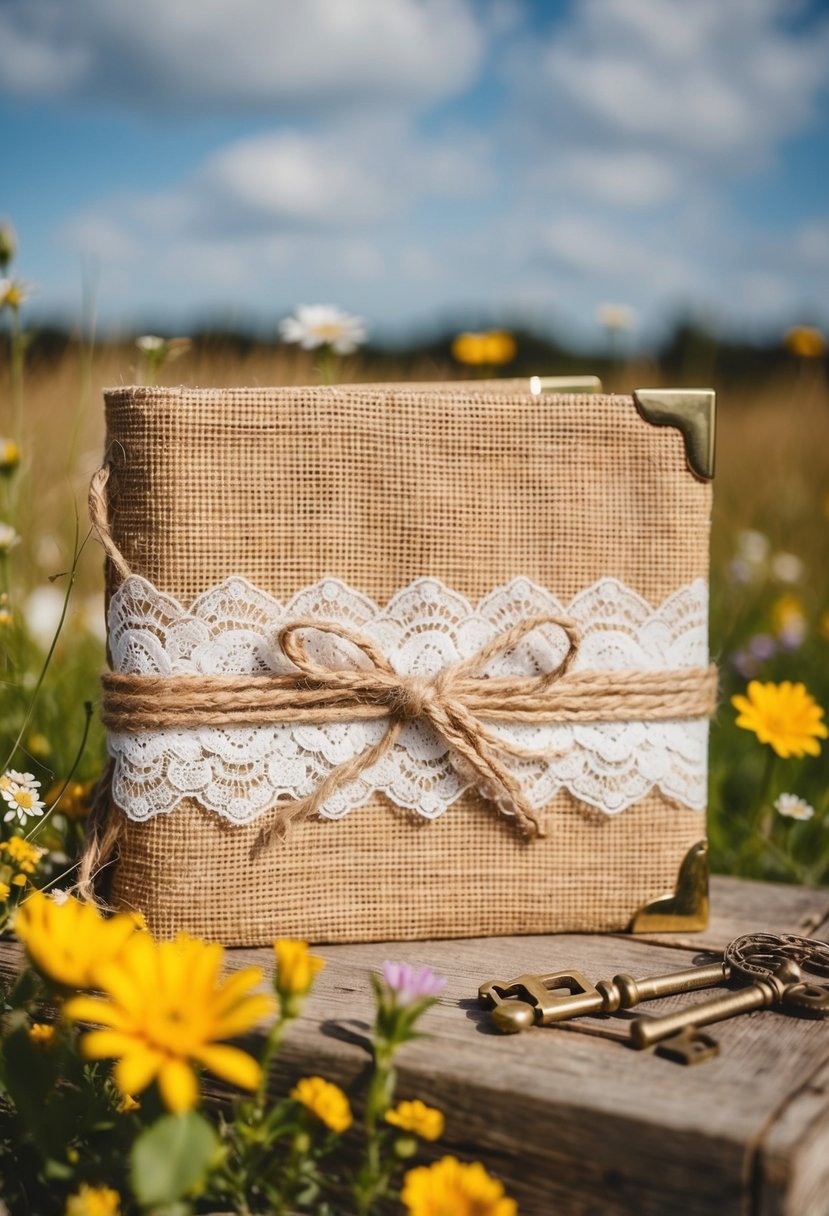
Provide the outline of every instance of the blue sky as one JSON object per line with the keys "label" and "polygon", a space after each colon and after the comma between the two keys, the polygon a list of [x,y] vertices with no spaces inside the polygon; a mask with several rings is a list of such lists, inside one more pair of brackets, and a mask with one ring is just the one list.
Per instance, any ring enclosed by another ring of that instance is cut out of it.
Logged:
{"label": "blue sky", "polygon": [[33,308],[43,316],[77,316],[84,282],[92,285],[103,324],[178,329],[209,320],[271,327],[297,303],[333,303],[366,317],[375,336],[392,338],[447,322],[496,324],[522,321],[590,339],[597,305],[613,301],[634,307],[645,339],[688,313],[749,334],[774,334],[795,321],[829,321],[829,4],[777,0],[235,0],[4,0],[0,7],[0,209],[17,229],[21,250],[17,271],[37,288]]}

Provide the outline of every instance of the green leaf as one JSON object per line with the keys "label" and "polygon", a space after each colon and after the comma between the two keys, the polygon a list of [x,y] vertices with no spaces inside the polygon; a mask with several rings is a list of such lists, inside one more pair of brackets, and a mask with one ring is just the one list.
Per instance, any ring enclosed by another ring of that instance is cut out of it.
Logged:
{"label": "green leaf", "polygon": [[143,1132],[134,1143],[131,1154],[131,1184],[137,1200],[145,1206],[171,1204],[200,1188],[220,1148],[216,1134],[210,1123],[195,1111],[179,1115],[165,1115]]}

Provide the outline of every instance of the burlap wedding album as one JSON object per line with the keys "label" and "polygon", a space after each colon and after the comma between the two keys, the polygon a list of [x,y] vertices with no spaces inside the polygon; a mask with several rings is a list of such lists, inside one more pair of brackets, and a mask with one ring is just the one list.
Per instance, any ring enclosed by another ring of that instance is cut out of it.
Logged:
{"label": "burlap wedding album", "polygon": [[106,879],[112,904],[141,910],[157,935],[184,931],[234,944],[263,944],[278,936],[335,941],[702,926],[706,905],[705,828],[707,725],[716,692],[706,639],[713,393],[553,395],[516,382],[218,390],[123,388],[106,392],[107,458],[91,489],[93,515],[108,554],[109,675],[104,678],[103,710],[109,741],[108,793],[90,830],[85,869]]}

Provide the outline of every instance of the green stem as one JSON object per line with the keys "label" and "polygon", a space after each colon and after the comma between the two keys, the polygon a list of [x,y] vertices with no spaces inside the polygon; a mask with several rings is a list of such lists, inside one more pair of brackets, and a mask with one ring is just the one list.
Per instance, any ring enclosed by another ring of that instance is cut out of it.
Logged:
{"label": "green stem", "polygon": [[378,1046],[375,1058],[375,1065],[366,1100],[364,1119],[366,1142],[366,1152],[358,1191],[355,1196],[358,1216],[369,1216],[375,1201],[384,1195],[389,1180],[387,1171],[383,1170],[381,1156],[381,1141],[377,1129],[379,1120],[389,1108],[394,1086],[394,1071],[392,1067],[393,1049],[389,1047],[385,1050]]}
{"label": "green stem", "polygon": [[38,832],[58,805],[63,795],[73,778],[85,749],[89,733],[93,712],[92,702],[84,702],[85,720],[81,740],[69,772],[64,781],[57,795],[42,817],[36,821],[35,825],[25,838],[28,840]]}
{"label": "green stem", "polygon": [[22,449],[22,430],[24,391],[24,367],[25,341],[21,326],[19,311],[16,307],[11,310],[10,353],[11,392],[13,421],[13,437]]}
{"label": "green stem", "polygon": [[291,1019],[285,1017],[280,1014],[276,1019],[268,1035],[260,1063],[261,1067],[261,1078],[253,1100],[253,1116],[256,1123],[260,1122],[264,1115],[267,1096],[268,1081],[273,1061],[277,1053],[286,1029]]}
{"label": "green stem", "polygon": [[752,824],[752,832],[762,843],[770,843],[770,835],[773,824],[773,813],[769,800],[776,763],[777,755],[769,745],[766,755],[763,772],[758,793],[758,800]]}
{"label": "green stem", "polygon": [[765,847],[796,880],[800,883],[808,882],[810,875],[809,871],[798,864],[788,851],[780,849],[774,841],[767,837],[763,837],[762,842]]}
{"label": "green stem", "polygon": [[337,360],[330,346],[325,346],[320,349],[319,361],[317,369],[319,373],[322,385],[332,385],[336,383]]}
{"label": "green stem", "polygon": [[69,601],[76,577],[79,558],[91,533],[88,533],[82,544],[78,547],[79,527],[79,519],[76,510],[75,523],[75,534],[73,548],[73,558],[60,617],[33,691],[23,722],[1,771],[9,768],[20,745],[33,715],[35,706],[47,672],[55,651],[60,634],[62,630],[68,609]]}

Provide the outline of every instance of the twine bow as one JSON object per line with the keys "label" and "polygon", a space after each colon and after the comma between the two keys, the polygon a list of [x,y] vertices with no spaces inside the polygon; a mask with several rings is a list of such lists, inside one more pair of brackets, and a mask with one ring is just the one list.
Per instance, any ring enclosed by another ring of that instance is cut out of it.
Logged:
{"label": "twine bow", "polygon": [[[302,674],[294,686],[307,692],[325,692],[329,719],[353,718],[355,705],[376,707],[390,722],[380,741],[332,770],[314,792],[290,806],[290,818],[310,816],[319,810],[336,787],[354,780],[378,762],[394,746],[405,723],[419,718],[427,721],[455,757],[473,773],[480,791],[493,800],[502,813],[513,816],[525,834],[544,834],[520,784],[494,753],[528,756],[529,752],[496,736],[481,719],[507,718],[516,696],[526,710],[528,696],[543,694],[566,673],[577,651],[579,639],[575,625],[568,619],[540,614],[512,626],[479,649],[477,653],[426,677],[398,673],[372,640],[345,627],[310,619],[290,621],[279,630],[276,643]],[[534,677],[487,677],[483,671],[490,660],[513,649],[522,639],[543,625],[556,625],[568,639],[568,652],[553,671]],[[351,643],[372,664],[368,669],[346,670],[325,666],[310,655],[301,631],[312,629]]]}

